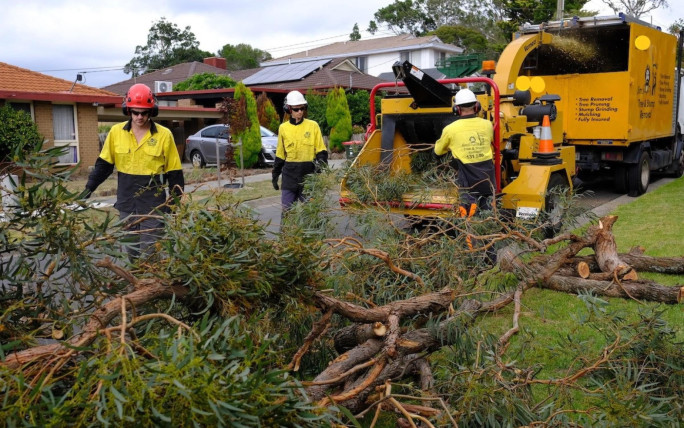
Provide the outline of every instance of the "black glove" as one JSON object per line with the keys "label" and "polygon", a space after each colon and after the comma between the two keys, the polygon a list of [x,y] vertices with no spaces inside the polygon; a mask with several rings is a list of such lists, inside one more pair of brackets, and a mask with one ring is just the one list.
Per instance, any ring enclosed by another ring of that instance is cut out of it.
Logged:
{"label": "black glove", "polygon": [[276,191],[279,190],[278,180],[278,176],[276,176],[272,178],[272,183],[273,187]]}
{"label": "black glove", "polygon": [[328,165],[328,152],[324,150],[316,154],[314,162],[314,171],[315,173],[319,173],[323,171]]}

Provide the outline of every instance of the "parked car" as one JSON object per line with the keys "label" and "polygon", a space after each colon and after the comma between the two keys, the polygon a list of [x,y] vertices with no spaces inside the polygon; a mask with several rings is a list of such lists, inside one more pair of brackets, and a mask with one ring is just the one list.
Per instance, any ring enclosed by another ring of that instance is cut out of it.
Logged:
{"label": "parked car", "polygon": [[[226,149],[231,142],[230,129],[228,125],[222,124],[215,124],[203,128],[186,139],[185,156],[195,167],[204,167],[208,165],[216,165],[217,153],[217,141],[218,143],[218,150],[219,162],[225,162],[225,155]],[[273,165],[275,159],[275,155],[277,143],[277,135],[266,128],[261,127],[262,150],[259,156],[258,165],[264,167]]]}
{"label": "parked car", "polygon": [[264,167],[272,166],[274,164],[277,145],[278,140],[278,136],[267,128],[260,126],[261,134],[262,148],[261,152],[259,156],[259,166]]}

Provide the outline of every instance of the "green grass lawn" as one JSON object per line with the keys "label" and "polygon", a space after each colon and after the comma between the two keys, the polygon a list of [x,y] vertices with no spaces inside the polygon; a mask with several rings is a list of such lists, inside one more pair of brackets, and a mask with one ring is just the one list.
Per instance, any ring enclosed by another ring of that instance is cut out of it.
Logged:
{"label": "green grass lawn", "polygon": [[[559,378],[569,375],[579,367],[577,359],[579,354],[588,361],[595,361],[608,344],[602,333],[602,325],[588,322],[592,317],[584,299],[579,296],[535,288],[527,291],[522,298],[522,308],[519,322],[520,332],[514,336],[503,360],[507,362],[515,361],[519,366],[528,367],[533,366],[542,367],[536,378],[542,379]],[[619,252],[627,252],[634,246],[644,246],[646,255],[657,256],[684,256],[684,223],[678,214],[684,209],[684,178],[672,182],[617,208],[612,214],[619,216],[613,230]],[[609,303],[603,309],[611,314],[621,314],[626,320],[637,321],[640,312],[648,308],[656,308],[663,311],[661,317],[676,333],[676,340],[684,343],[684,310],[682,305],[669,305],[616,298],[599,298]],[[496,314],[488,315],[477,325],[484,331],[499,337],[512,327],[513,304]],[[684,286],[684,275],[665,275],[640,272],[640,276],[671,286]],[[546,386],[533,388],[539,397],[548,392]],[[588,404],[581,399],[577,404],[579,408]]]}

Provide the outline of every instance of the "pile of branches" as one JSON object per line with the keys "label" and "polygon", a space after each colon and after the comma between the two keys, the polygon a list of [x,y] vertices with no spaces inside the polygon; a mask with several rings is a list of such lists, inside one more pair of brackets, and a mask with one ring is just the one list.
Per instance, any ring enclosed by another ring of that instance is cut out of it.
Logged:
{"label": "pile of branches", "polygon": [[[334,226],[326,191],[340,179],[329,172],[308,182],[311,200],[287,213],[280,235],[271,238],[247,209],[221,195],[209,201],[193,201],[191,194],[166,217],[167,231],[151,258],[130,263],[124,258],[127,232],[111,213],[63,209],[77,197],[66,190],[63,177],[41,176],[42,185],[24,185],[14,223],[3,224],[2,298],[0,308],[2,418],[12,424],[31,419],[36,425],[112,423],[164,424],[186,420],[205,425],[284,426],[329,426],[367,421],[372,427],[388,416],[407,426],[468,425],[546,425],[619,423],[666,423],[682,419],[682,349],[656,309],[642,312],[633,320],[602,310],[601,296],[674,305],[682,302],[682,289],[642,279],[641,272],[684,274],[684,258],[650,258],[640,249],[618,254],[611,230],[618,218],[605,216],[581,235],[565,234],[549,239],[537,239],[539,227],[523,228],[494,217],[477,219],[443,219],[435,229],[418,233],[402,228],[380,210],[357,217],[351,231]],[[594,356],[577,349],[578,358],[562,377],[541,376],[539,367],[518,365],[508,353],[520,329],[524,295],[540,288],[577,295],[587,303],[593,323],[599,324],[607,344]],[[478,326],[490,314],[510,313],[510,329],[496,338]],[[575,391],[596,398],[580,409],[571,402]],[[485,255],[497,248],[498,264]],[[589,257],[577,255],[586,248],[594,251]]]}
{"label": "pile of branches", "polygon": [[[502,372],[511,371],[518,385],[571,383],[602,369],[613,353],[624,344],[614,343],[607,347],[598,360],[562,379],[521,378],[519,373],[503,364],[500,359],[512,336],[518,332],[522,295],[533,286],[575,294],[590,293],[594,295],[679,305],[684,298],[684,287],[665,286],[649,280],[639,279],[637,271],[684,274],[684,257],[659,258],[643,255],[643,249],[636,248],[625,254],[618,254],[611,229],[617,218],[612,215],[601,219],[582,236],[568,234],[539,242],[529,239],[524,240],[542,254],[524,262],[508,247],[500,252],[502,269],[515,272],[520,279],[514,288],[495,299],[485,301],[463,298],[454,287],[377,307],[367,308],[317,293],[315,299],[322,315],[288,368],[296,370],[301,356],[311,344],[328,329],[333,315],[340,315],[353,323],[334,333],[335,348],[340,354],[327,368],[306,385],[309,396],[323,405],[336,403],[362,414],[370,407],[393,407],[413,421],[443,413],[437,406],[402,405],[394,398],[388,385],[400,379],[416,377],[421,390],[429,392],[434,384],[428,356],[442,348],[456,345],[458,336],[451,333],[451,329],[466,329],[475,322],[478,316],[498,311],[511,304],[515,305],[511,328],[497,340],[495,358]],[[381,259],[394,272],[420,284],[424,279],[395,265],[387,253],[381,250],[365,248],[356,241],[344,238],[334,245]],[[403,327],[409,321],[422,316],[442,318],[428,327],[414,329]],[[564,247],[552,254],[543,254],[551,245],[566,243]],[[579,257],[577,253],[586,248],[594,249],[594,255]],[[426,402],[438,401],[435,394],[429,394]],[[454,311],[453,304],[459,301],[459,306]]]}

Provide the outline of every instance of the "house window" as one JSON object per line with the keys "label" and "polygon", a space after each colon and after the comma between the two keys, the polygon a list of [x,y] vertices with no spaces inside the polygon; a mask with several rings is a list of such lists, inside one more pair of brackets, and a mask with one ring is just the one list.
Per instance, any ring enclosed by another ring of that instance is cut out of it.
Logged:
{"label": "house window", "polygon": [[411,52],[409,51],[404,51],[400,52],[400,62],[403,63],[406,61],[411,61]]}
{"label": "house window", "polygon": [[446,57],[446,52],[439,52],[439,58],[438,58],[440,63],[443,64],[445,63]]}
{"label": "house window", "polygon": [[32,106],[30,102],[19,102],[13,101],[8,103],[10,107],[17,111],[23,111],[27,113],[33,118]]}
{"label": "house window", "polygon": [[363,73],[367,73],[368,69],[367,59],[369,59],[365,56],[361,56],[356,58],[356,65]]}
{"label": "house window", "polygon": [[79,159],[78,152],[78,140],[76,132],[76,118],[74,105],[65,105],[53,104],[52,108],[53,120],[54,145],[57,147],[65,147],[65,152],[59,157],[58,162],[61,164],[73,164],[78,163]]}

